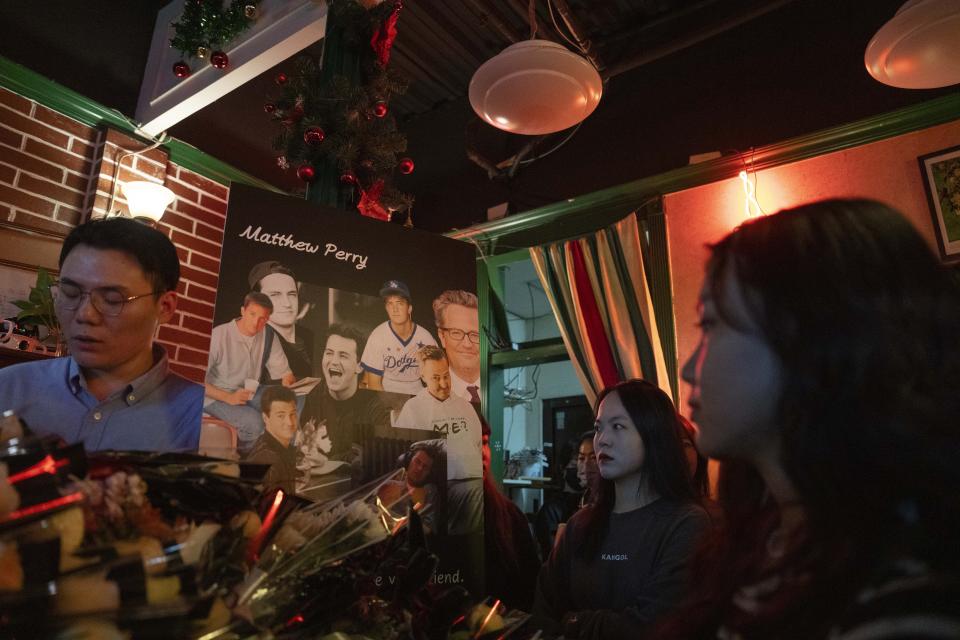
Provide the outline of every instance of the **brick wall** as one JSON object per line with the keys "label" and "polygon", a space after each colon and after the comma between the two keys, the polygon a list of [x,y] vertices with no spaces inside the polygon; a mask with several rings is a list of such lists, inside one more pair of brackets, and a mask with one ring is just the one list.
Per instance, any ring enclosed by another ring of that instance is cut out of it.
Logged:
{"label": "brick wall", "polygon": [[[13,227],[64,236],[82,220],[105,215],[108,210],[126,212],[126,205],[119,187],[110,199],[118,153],[141,150],[147,145],[116,130],[91,128],[0,87],[0,222]],[[119,183],[132,179],[150,180],[164,184],[177,195],[158,226],[169,236],[177,248],[181,263],[180,301],[174,320],[160,328],[157,340],[167,348],[174,370],[192,380],[202,381],[208,352],[229,188],[170,162],[168,155],[161,147],[136,156],[121,157]]]}
{"label": "brick wall", "polygon": [[64,235],[79,222],[87,205],[87,196],[99,136],[99,132],[0,87],[0,219],[24,227]]}

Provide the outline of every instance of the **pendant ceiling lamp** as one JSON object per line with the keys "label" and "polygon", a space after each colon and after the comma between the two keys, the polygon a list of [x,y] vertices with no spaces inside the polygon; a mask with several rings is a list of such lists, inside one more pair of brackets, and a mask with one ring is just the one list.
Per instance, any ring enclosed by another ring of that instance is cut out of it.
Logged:
{"label": "pendant ceiling lamp", "polygon": [[602,95],[602,81],[596,68],[583,57],[554,42],[535,38],[536,22],[533,0],[531,0],[529,11],[531,26],[531,39],[513,44],[480,66],[472,78],[469,87],[469,97],[472,108],[484,120],[495,127],[512,133],[528,135],[543,135],[567,129],[581,122],[595,110]]}
{"label": "pendant ceiling lamp", "polygon": [[960,0],[909,0],[898,11],[877,33],[867,46],[865,53],[865,64],[870,74],[880,82],[899,88],[924,89],[944,87],[960,83]]}

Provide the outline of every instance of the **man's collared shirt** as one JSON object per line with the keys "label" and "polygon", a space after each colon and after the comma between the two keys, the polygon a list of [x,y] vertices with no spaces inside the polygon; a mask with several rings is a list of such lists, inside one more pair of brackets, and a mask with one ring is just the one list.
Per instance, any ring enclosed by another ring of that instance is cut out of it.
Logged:
{"label": "man's collared shirt", "polygon": [[198,449],[204,388],[169,371],[168,358],[162,347],[154,345],[154,355],[156,362],[152,368],[117,392],[101,401],[90,393],[78,364],[71,356],[15,365],[0,369],[0,412],[11,409],[38,435],[55,434],[69,443],[82,442],[87,451],[114,449],[152,451],[193,450]]}
{"label": "man's collared shirt", "polygon": [[[458,376],[452,367],[450,368],[451,390],[452,394],[460,397],[470,402],[480,402],[480,386],[479,375],[476,381],[470,382],[466,381]],[[475,400],[470,392],[471,386],[474,390],[477,396]]]}

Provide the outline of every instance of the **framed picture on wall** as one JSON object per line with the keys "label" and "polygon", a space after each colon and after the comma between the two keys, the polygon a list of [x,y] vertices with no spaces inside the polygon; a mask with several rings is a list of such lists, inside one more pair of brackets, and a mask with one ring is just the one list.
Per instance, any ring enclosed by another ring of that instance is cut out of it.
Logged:
{"label": "framed picture on wall", "polygon": [[931,213],[941,255],[944,260],[949,262],[960,261],[960,145],[919,157],[919,161]]}

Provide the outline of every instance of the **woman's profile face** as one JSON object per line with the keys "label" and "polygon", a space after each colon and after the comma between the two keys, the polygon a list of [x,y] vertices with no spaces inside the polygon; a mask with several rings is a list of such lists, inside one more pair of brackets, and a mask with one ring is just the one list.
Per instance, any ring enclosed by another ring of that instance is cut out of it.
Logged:
{"label": "woman's profile face", "polygon": [[640,471],[644,460],[645,452],[641,437],[634,423],[627,412],[617,392],[613,392],[607,395],[601,402],[598,409],[595,424],[594,448],[600,474],[604,479],[614,481]]}
{"label": "woman's profile face", "polygon": [[[750,317],[743,290],[733,276],[732,270],[728,267],[721,279],[721,292],[712,292],[707,278],[700,295],[700,340],[695,351],[683,366],[682,377],[691,386],[688,399],[692,421],[698,425],[697,446],[702,454],[714,458],[732,458],[755,462],[763,458],[777,462],[779,454],[779,436],[776,412],[782,389],[782,367],[779,359]],[[717,314],[716,295],[723,295],[724,308],[737,326],[733,326]]]}

